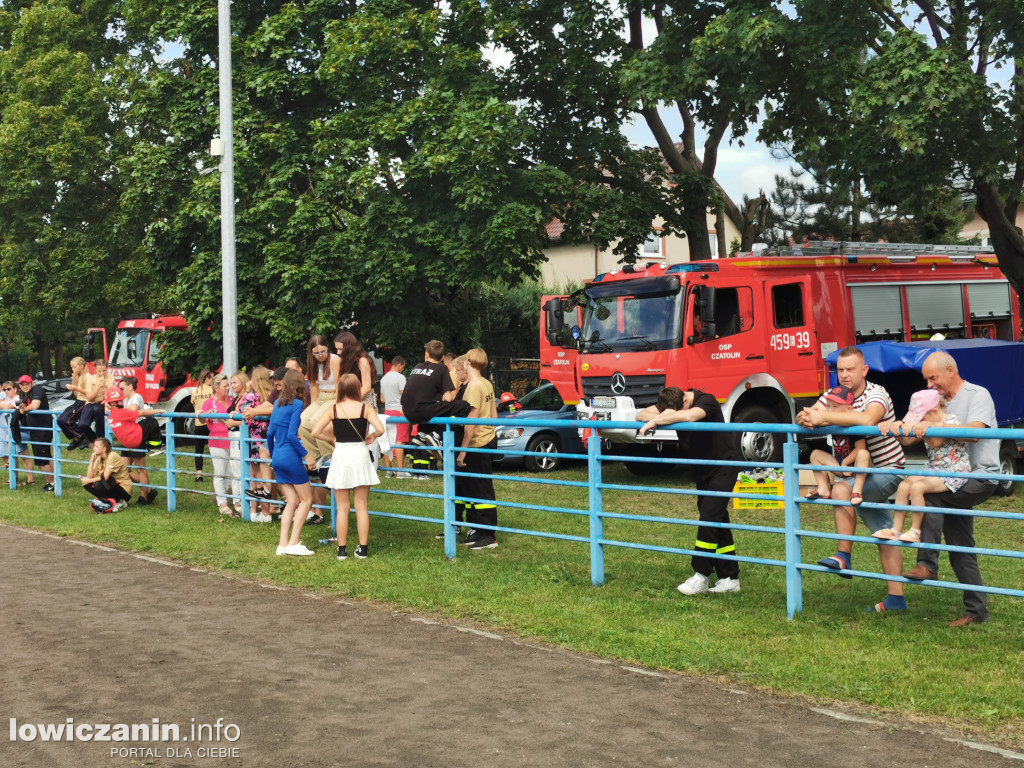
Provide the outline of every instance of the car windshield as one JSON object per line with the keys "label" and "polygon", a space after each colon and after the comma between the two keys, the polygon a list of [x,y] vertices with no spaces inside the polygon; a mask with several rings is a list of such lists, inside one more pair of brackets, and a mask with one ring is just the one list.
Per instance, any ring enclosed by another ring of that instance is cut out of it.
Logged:
{"label": "car windshield", "polygon": [[581,337],[581,349],[594,352],[618,350],[638,351],[670,348],[679,345],[681,324],[681,294],[678,278],[650,278],[589,287],[586,292],[588,300],[585,307]]}
{"label": "car windshield", "polygon": [[521,407],[525,410],[534,410],[557,411],[563,407],[564,403],[556,388],[551,385],[543,385],[536,388],[522,397],[519,401]]}
{"label": "car windshield", "polygon": [[109,356],[109,366],[114,367],[138,367],[144,365],[146,352],[149,341],[149,329],[123,328],[117,330]]}

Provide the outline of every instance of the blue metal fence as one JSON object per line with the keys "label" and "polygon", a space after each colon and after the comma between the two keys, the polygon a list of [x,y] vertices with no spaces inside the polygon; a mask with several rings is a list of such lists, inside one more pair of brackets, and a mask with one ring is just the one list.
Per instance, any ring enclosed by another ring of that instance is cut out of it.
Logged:
{"label": "blue metal fence", "polygon": [[[835,573],[834,569],[802,561],[802,540],[821,539],[950,552],[973,552],[978,555],[1023,559],[1023,551],[985,548],[970,549],[942,544],[911,543],[860,536],[805,529],[800,518],[803,505],[842,506],[841,502],[822,499],[812,501],[800,496],[799,471],[820,468],[799,463],[797,437],[803,435],[842,434],[859,437],[877,433],[871,427],[807,430],[792,425],[758,424],[758,431],[773,433],[785,439],[782,463],[760,463],[757,467],[782,472],[784,513],[782,526],[712,523],[669,516],[640,515],[605,510],[606,492],[656,493],[671,496],[713,496],[779,502],[779,496],[765,493],[721,492],[605,482],[602,466],[610,462],[629,461],[686,466],[701,463],[695,460],[636,456],[605,453],[600,439],[589,439],[586,454],[552,454],[562,458],[587,462],[587,481],[531,476],[494,475],[503,481],[587,489],[587,509],[576,509],[499,499],[500,506],[588,518],[589,527],[587,536],[518,528],[506,525],[476,527],[497,532],[542,537],[589,544],[591,583],[598,587],[605,582],[604,548],[609,546],[680,555],[694,555],[785,568],[788,617],[802,611],[802,573],[809,571]],[[694,527],[701,525],[782,536],[785,559],[758,558],[731,554],[712,554],[682,547],[671,547],[606,538],[604,527],[606,519]],[[371,516],[443,524],[445,556],[456,558],[456,502],[476,503],[488,500],[455,495],[455,477],[481,477],[456,469],[454,458],[458,451],[523,456],[530,454],[481,448],[462,449],[455,446],[453,427],[469,424],[508,425],[507,419],[476,420],[449,418],[434,421],[443,431],[441,470],[412,470],[419,474],[442,478],[442,494],[374,487],[375,496],[406,496],[440,501],[442,518],[372,510]],[[191,413],[167,413],[165,466],[153,470],[166,472],[166,483],[147,486],[165,490],[167,511],[176,511],[180,492],[210,496],[213,492],[180,486],[177,458],[197,455],[177,448],[184,435],[178,421],[193,418]],[[1024,590],[995,586],[976,586],[936,580],[914,581],[873,571],[843,570],[844,576],[911,583],[925,586],[1024,597]],[[251,500],[243,494],[250,483],[259,482],[253,468],[267,461],[249,458],[248,447],[253,441],[244,422],[232,439],[240,442],[242,494],[231,498],[242,503],[242,518],[249,521]],[[50,412],[55,420],[52,443],[55,494],[63,495],[62,480],[81,473],[66,471],[89,462],[65,457],[55,414]],[[1024,430],[984,430],[931,428],[929,437],[1024,439]],[[927,508],[927,512],[1024,521],[1024,513],[980,509],[970,510]],[[950,476],[957,473],[928,471],[923,468],[895,469],[846,467],[846,471],[879,474]],[[665,428],[677,431],[748,431],[749,425],[719,424],[679,424]],[[27,471],[17,468],[14,442],[8,448],[9,488],[16,489],[18,475]],[[565,420],[517,419],[515,425],[523,427],[565,427]],[[327,492],[326,503],[315,506],[329,515],[336,532],[337,510],[333,493]],[[862,508],[921,511],[916,507],[864,502]],[[601,422],[601,428],[619,429],[637,428],[635,422]],[[752,462],[719,462],[740,471],[755,468]],[[432,450],[419,445],[398,445],[410,453]],[[991,475],[961,472],[960,476],[991,479]],[[593,421],[577,421],[579,428],[595,428]],[[1024,482],[1023,475],[999,477]],[[205,414],[205,419],[228,418],[223,415]]]}

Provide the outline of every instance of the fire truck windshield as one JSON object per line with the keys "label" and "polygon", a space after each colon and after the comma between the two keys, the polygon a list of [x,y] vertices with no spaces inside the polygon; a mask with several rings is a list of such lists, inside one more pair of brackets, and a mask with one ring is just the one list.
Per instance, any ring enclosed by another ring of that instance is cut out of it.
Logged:
{"label": "fire truck windshield", "polygon": [[595,352],[620,351],[639,351],[671,348],[678,346],[681,334],[682,307],[679,277],[673,277],[648,278],[589,286],[585,292],[587,298],[584,311],[580,350]]}
{"label": "fire truck windshield", "polygon": [[117,330],[109,356],[109,365],[113,368],[139,367],[145,365],[147,347],[150,339],[150,333],[148,329],[127,328],[121,328]]}

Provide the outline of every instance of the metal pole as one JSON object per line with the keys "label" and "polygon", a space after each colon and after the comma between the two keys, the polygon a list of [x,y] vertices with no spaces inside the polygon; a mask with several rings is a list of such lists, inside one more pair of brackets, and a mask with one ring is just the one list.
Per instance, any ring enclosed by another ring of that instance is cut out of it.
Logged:
{"label": "metal pole", "polygon": [[235,236],[233,153],[233,129],[232,106],[230,0],[218,0],[219,95],[220,137],[223,143],[223,153],[220,164],[221,182],[220,188],[221,206],[222,278],[223,350],[224,371],[229,374],[238,369],[237,302]]}

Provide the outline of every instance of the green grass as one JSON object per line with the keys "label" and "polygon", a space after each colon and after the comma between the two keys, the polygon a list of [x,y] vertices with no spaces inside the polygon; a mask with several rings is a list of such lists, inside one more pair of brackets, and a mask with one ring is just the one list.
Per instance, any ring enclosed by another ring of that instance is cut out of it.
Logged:
{"label": "green grass", "polygon": [[[732,680],[760,689],[817,700],[853,702],[945,725],[1017,748],[1024,747],[1024,628],[1024,599],[990,596],[991,622],[954,632],[944,624],[962,613],[959,591],[909,587],[910,613],[899,615],[867,615],[861,610],[884,596],[884,582],[814,573],[804,574],[804,611],[794,621],[787,620],[783,568],[742,565],[742,593],[681,598],[674,587],[690,574],[689,559],[672,554],[606,546],[606,584],[591,587],[588,545],[503,533],[499,549],[471,553],[461,546],[454,562],[444,558],[437,525],[374,517],[369,560],[336,562],[332,547],[311,558],[275,558],[277,526],[219,520],[211,497],[179,496],[179,512],[136,506],[116,515],[92,516],[77,482],[68,482],[61,500],[32,489],[0,490],[0,521],[168,557],[197,566],[346,597],[376,601],[502,628],[506,632],[636,664]],[[695,520],[694,496],[607,492],[604,510]],[[605,537],[672,547],[690,547],[696,531],[691,526],[608,520]],[[501,526],[586,536],[588,517],[504,508],[498,510]],[[498,499],[586,509],[586,489],[497,482]],[[977,520],[978,546],[1024,551],[1024,530],[1018,521]],[[440,501],[378,494],[371,496],[372,510],[440,517]],[[782,536],[751,532],[737,533],[739,555],[783,559]],[[987,583],[1024,589],[1021,560],[982,558]],[[745,510],[733,514],[734,523],[782,526],[782,510]],[[878,572],[878,558],[873,545],[855,544],[854,567]],[[825,509],[804,508],[804,527],[831,532],[831,514]],[[382,489],[440,492],[440,483],[386,480]],[[806,539],[803,559],[807,563],[833,551],[830,541]],[[605,470],[606,483],[637,483],[619,464]],[[986,508],[1020,511],[1020,496],[990,501]],[[577,467],[545,477],[585,480],[585,469]],[[312,547],[328,527],[306,527],[303,540]],[[648,483],[665,488],[693,486],[656,479]],[[197,487],[185,473],[183,486],[211,490],[210,482]],[[953,577],[943,557],[943,576]]]}

